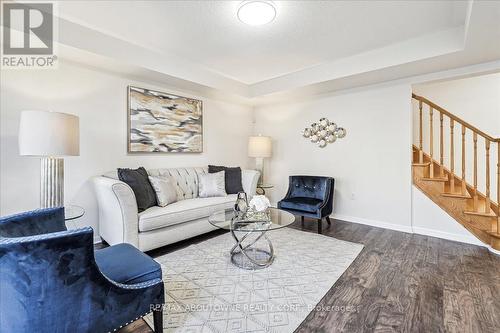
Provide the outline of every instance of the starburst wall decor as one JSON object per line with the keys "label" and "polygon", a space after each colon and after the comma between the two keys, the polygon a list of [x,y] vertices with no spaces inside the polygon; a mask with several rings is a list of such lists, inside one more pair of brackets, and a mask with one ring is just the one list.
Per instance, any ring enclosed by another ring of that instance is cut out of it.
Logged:
{"label": "starburst wall decor", "polygon": [[310,139],[312,143],[316,143],[320,148],[324,148],[329,143],[333,143],[339,138],[344,138],[346,135],[346,131],[343,127],[338,127],[336,123],[330,121],[326,118],[321,118],[318,123],[314,123],[309,127],[305,128],[302,132],[303,137]]}

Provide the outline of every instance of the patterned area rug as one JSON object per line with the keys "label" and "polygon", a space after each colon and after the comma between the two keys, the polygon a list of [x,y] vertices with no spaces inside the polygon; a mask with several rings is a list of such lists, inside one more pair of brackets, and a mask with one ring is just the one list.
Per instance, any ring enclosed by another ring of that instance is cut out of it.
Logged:
{"label": "patterned area rug", "polygon": [[[166,295],[166,302],[164,310],[164,332],[293,332],[301,323],[354,260],[362,250],[363,245],[338,240],[334,238],[287,228],[267,232],[275,248],[275,260],[268,268],[252,271],[236,268],[230,261],[229,251],[235,243],[228,233],[168,254],[155,258],[162,266]],[[153,327],[152,314],[144,318],[149,325]]]}

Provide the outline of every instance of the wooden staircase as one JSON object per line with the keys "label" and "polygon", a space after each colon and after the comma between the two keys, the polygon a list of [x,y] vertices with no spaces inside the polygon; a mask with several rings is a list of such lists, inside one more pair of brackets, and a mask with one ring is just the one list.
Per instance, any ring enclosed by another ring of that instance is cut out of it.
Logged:
{"label": "wooden staircase", "polygon": [[[484,243],[494,249],[500,252],[500,215],[499,211],[500,193],[500,138],[493,138],[485,133],[423,97],[412,94],[412,98],[418,101],[419,133],[419,144],[413,146],[413,184],[457,221]],[[484,144],[484,194],[478,188],[478,136]],[[492,200],[490,190],[491,186],[490,151],[497,152],[496,193],[496,200]],[[455,139],[457,126],[461,131],[460,156],[461,163],[460,175],[455,174]],[[469,159],[472,165],[472,186],[466,178],[467,161],[466,154],[468,150],[466,146],[467,133],[472,136],[472,155]],[[428,149],[424,152],[424,123],[423,116],[426,111],[428,112],[427,142]],[[437,144],[439,152],[438,160],[434,156],[434,151]],[[444,139],[445,131],[444,124],[446,118],[446,131],[449,139]],[[434,126],[435,117],[439,120],[438,128]],[[447,161],[445,166],[445,152],[448,152]],[[439,138],[435,141],[436,133]]]}

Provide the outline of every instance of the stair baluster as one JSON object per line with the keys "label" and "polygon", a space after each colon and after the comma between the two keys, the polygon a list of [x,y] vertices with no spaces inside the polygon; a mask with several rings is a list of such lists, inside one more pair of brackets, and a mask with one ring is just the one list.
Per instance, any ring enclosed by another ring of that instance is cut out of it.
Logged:
{"label": "stair baluster", "polygon": [[451,193],[455,193],[455,182],[454,161],[454,120],[450,118],[450,191]]}
{"label": "stair baluster", "polygon": [[466,194],[466,176],[465,172],[466,164],[466,160],[465,139],[466,129],[465,125],[462,124],[462,146],[461,144],[462,152],[462,175],[461,190],[461,194],[464,195]]}
{"label": "stair baluster", "polygon": [[429,109],[430,121],[430,155],[431,163],[429,169],[429,178],[433,178],[434,177],[434,173],[433,154],[433,145],[434,147],[433,138],[433,109],[431,105]]}
{"label": "stair baluster", "polygon": [[422,164],[423,162],[423,122],[422,105],[422,101],[419,101],[419,163]]}
{"label": "stair baluster", "polygon": [[444,114],[440,113],[440,168],[439,177],[443,177],[444,175],[444,144],[443,125],[443,115]]}
{"label": "stair baluster", "polygon": [[490,210],[490,142],[487,138],[486,140],[485,138],[486,162],[485,160],[486,166],[486,194],[484,212],[489,214]]}
{"label": "stair baluster", "polygon": [[474,141],[473,155],[474,156],[473,163],[473,211],[476,212],[478,211],[478,205],[477,184],[477,177],[478,179],[477,172],[477,133],[473,131],[473,143]]}

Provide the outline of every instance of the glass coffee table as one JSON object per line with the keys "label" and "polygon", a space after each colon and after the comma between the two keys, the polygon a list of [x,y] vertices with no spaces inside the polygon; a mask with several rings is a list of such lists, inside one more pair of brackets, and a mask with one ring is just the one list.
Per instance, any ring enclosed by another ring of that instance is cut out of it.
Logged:
{"label": "glass coffee table", "polygon": [[[269,208],[267,218],[243,217],[237,216],[233,209],[220,210],[212,214],[208,220],[214,226],[221,229],[229,230],[236,243],[230,251],[231,261],[235,266],[245,269],[255,270],[265,268],[272,264],[274,257],[274,250],[271,242],[267,235],[268,231],[279,229],[292,224],[295,220],[294,214],[275,208]],[[267,249],[257,247],[257,242],[262,239],[267,242]]]}

